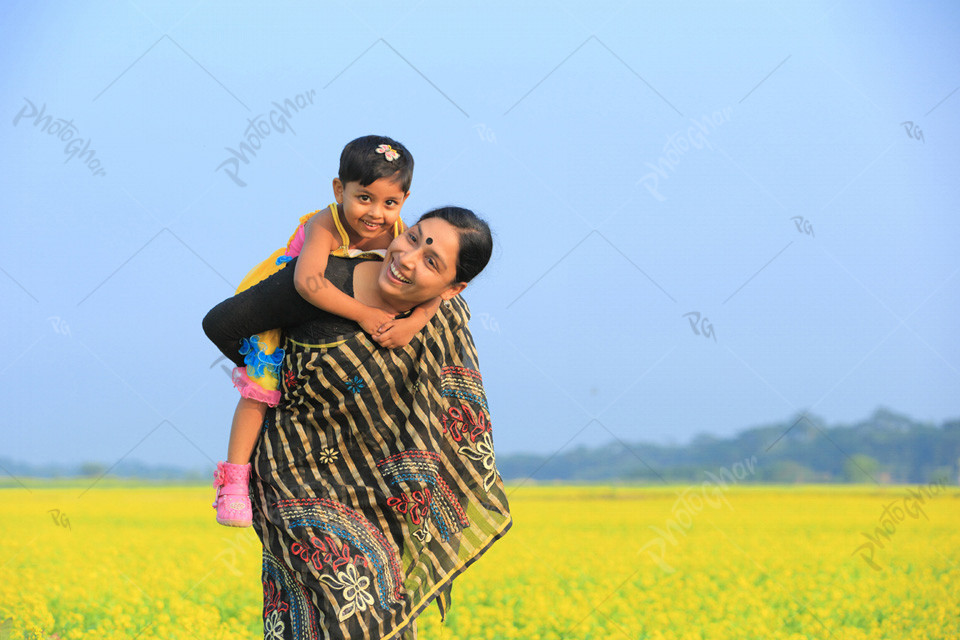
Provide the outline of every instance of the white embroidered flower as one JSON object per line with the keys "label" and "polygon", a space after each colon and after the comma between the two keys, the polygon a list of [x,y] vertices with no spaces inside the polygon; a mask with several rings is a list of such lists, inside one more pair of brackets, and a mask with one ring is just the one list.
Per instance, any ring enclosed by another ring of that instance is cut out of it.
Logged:
{"label": "white embroidered flower", "polygon": [[336,577],[329,575],[321,575],[319,579],[332,587],[341,591],[346,603],[338,612],[338,619],[342,621],[356,613],[366,611],[367,606],[374,604],[374,599],[367,590],[370,584],[370,578],[366,576],[360,576],[354,564],[348,564],[344,571],[336,572]]}
{"label": "white embroidered flower", "polygon": [[461,446],[458,451],[473,460],[481,462],[483,467],[488,471],[484,478],[484,486],[485,490],[489,490],[492,486],[497,474],[495,463],[495,456],[491,438],[489,432],[485,432],[480,440],[475,443],[475,449],[472,449],[468,446]]}
{"label": "white embroidered flower", "polygon": [[280,612],[277,610],[273,610],[264,621],[264,634],[265,640],[283,640],[283,634],[285,626],[284,623],[280,618]]}

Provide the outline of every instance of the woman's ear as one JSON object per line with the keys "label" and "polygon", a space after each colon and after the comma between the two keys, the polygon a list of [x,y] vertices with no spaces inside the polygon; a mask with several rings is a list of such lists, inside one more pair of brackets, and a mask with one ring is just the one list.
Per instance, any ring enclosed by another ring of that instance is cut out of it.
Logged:
{"label": "woman's ear", "polygon": [[342,205],[343,199],[344,186],[342,182],[339,178],[334,178],[332,184],[336,202]]}
{"label": "woman's ear", "polygon": [[467,287],[467,283],[463,282],[453,284],[449,289],[440,294],[441,298],[446,301],[451,299],[463,291]]}

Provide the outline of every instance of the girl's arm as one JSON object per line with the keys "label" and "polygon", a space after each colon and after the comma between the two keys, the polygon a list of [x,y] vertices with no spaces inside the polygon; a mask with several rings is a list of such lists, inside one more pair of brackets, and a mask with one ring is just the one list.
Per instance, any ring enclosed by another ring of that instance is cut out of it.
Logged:
{"label": "girl's arm", "polygon": [[208,338],[217,346],[219,350],[237,366],[245,366],[244,356],[239,353],[241,340],[270,329],[293,327],[317,318],[321,312],[299,295],[294,285],[294,273],[299,259],[295,258],[283,268],[255,285],[221,302],[208,312],[203,320],[203,329]]}
{"label": "girl's arm", "polygon": [[437,297],[432,300],[423,303],[414,308],[409,317],[392,320],[381,327],[381,330],[371,335],[380,346],[387,348],[393,348],[405,346],[426,326],[436,313],[442,302],[442,297]]}
{"label": "girl's arm", "polygon": [[305,225],[305,239],[295,271],[294,283],[297,291],[307,302],[330,313],[355,321],[368,333],[372,334],[383,324],[393,319],[392,315],[382,310],[373,308],[361,303],[329,283],[324,276],[330,252],[339,246],[331,213],[328,209],[312,217]]}

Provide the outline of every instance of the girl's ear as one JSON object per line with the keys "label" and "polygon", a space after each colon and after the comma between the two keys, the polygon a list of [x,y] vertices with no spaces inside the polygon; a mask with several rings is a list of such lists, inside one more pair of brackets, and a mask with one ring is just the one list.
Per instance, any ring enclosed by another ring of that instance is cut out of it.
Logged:
{"label": "girl's ear", "polygon": [[334,178],[332,184],[336,202],[342,205],[343,199],[344,186],[342,182],[339,178]]}
{"label": "girl's ear", "polygon": [[453,284],[449,289],[440,294],[441,298],[446,301],[451,299],[463,291],[467,287],[467,283],[463,282]]}

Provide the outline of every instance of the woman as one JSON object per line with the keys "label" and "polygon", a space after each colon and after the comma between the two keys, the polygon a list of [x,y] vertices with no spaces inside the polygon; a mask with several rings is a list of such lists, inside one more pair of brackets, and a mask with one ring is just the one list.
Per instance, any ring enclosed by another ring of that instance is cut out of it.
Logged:
{"label": "woman", "polygon": [[[469,310],[458,294],[489,260],[492,245],[488,227],[467,209],[449,207],[429,212],[390,245],[382,262],[331,258],[325,276],[329,282],[368,305],[399,314],[438,296],[445,300],[435,318],[408,346],[393,351],[377,347],[355,324],[312,307],[296,294],[290,265],[259,284],[216,306],[203,321],[206,334],[240,367],[245,363],[237,351],[240,339],[271,327],[283,327],[285,357],[281,374],[283,398],[268,414],[254,454],[250,492],[254,513],[254,527],[263,544],[264,632],[270,638],[416,638],[415,617],[436,597],[442,617],[450,604],[450,582],[512,526],[508,505],[495,464],[489,417],[472,338],[467,325]],[[252,305],[258,310],[256,326],[230,325],[240,305]]]}

